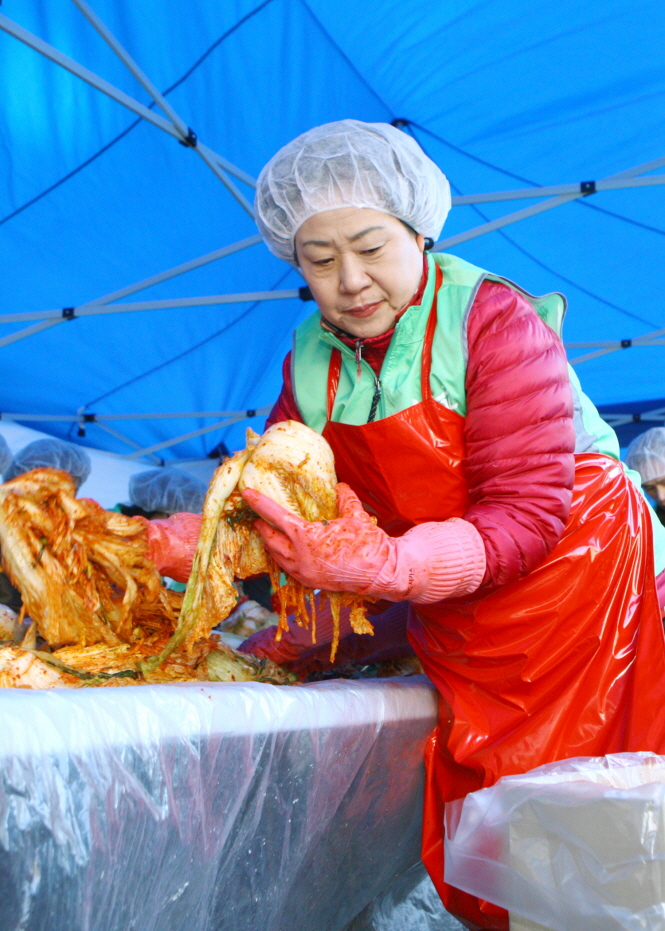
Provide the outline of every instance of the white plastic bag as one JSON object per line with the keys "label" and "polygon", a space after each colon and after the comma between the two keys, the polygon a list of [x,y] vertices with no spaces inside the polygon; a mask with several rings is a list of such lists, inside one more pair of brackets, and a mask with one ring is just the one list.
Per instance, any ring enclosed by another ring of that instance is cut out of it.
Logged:
{"label": "white plastic bag", "polygon": [[446,806],[445,881],[554,931],[663,931],[665,927],[665,757],[645,752],[615,754],[600,758],[578,758],[546,765],[523,775],[504,777],[493,787],[475,792]]}

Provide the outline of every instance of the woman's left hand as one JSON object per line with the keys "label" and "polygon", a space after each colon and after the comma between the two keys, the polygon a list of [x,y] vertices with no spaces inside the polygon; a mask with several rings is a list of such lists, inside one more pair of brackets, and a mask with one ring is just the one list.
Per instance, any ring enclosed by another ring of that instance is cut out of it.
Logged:
{"label": "woman's left hand", "polygon": [[254,511],[262,517],[255,525],[271,554],[282,568],[307,587],[335,591],[358,592],[368,587],[389,557],[391,539],[375,525],[350,487],[340,483],[337,487],[339,517],[330,521],[305,521],[261,493],[247,488],[243,493],[243,497]]}
{"label": "woman's left hand", "polygon": [[351,488],[341,482],[337,487],[339,517],[331,521],[308,522],[288,511],[261,493],[247,488],[243,493],[244,500],[264,519],[256,520],[256,527],[273,557],[283,569],[307,587],[329,591],[346,591],[397,601],[433,602],[474,591],[481,583],[485,570],[485,548],[479,533],[469,522],[455,518],[442,522],[425,523],[413,528],[400,538],[390,537],[374,523]]}

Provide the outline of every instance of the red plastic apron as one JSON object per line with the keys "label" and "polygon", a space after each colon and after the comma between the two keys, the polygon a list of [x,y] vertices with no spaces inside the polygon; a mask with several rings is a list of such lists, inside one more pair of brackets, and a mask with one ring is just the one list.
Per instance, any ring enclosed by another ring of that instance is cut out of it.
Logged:
{"label": "red plastic apron", "polygon": [[[411,605],[409,639],[440,694],[439,724],[428,745],[422,858],[447,908],[469,927],[507,931],[507,913],[443,883],[443,804],[494,783],[500,776],[523,772],[553,760],[623,751],[650,750],[665,753],[665,638],[655,590],[651,526],[646,503],[615,460],[597,454],[576,455],[576,476],[571,513],[564,535],[546,561],[526,577],[496,591],[432,605]],[[430,387],[431,348],[436,322],[436,302],[432,309],[423,348],[422,402],[383,420],[359,426],[330,422],[339,368],[338,352],[333,350],[329,375],[328,421],[323,434],[334,450],[338,478],[351,486],[382,527],[395,537],[418,523],[464,515],[469,503],[464,475],[464,419],[433,400]]]}

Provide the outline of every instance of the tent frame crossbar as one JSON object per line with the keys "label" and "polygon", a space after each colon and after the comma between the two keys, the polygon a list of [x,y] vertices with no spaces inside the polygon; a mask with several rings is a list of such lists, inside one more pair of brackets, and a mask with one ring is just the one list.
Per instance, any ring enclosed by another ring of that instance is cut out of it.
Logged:
{"label": "tent frame crossbar", "polygon": [[618,178],[595,181],[586,181],[570,184],[512,190],[488,193],[455,196],[451,198],[452,206],[460,206],[545,197],[573,194],[578,194],[582,196],[589,196],[594,193],[605,191],[644,187],[665,184],[665,175],[651,175],[653,176],[624,179]]}
{"label": "tent frame crossbar", "polygon": [[652,422],[661,422],[665,420],[665,406],[647,411],[631,413],[619,412],[603,412],[602,417],[610,426],[616,427],[625,425],[629,423]]}
{"label": "tent frame crossbar", "polygon": [[153,99],[171,121],[179,134],[180,140],[186,142],[189,132],[189,127],[184,123],[171,105],[128,53],[88,4],[83,0],[72,0],[77,7],[141,85]]}
{"label": "tent frame crossbar", "polygon": [[665,327],[632,339],[626,339],[619,341],[599,341],[583,343],[571,344],[571,347],[566,346],[566,348],[581,348],[585,346],[591,347],[598,346],[604,347],[592,352],[582,355],[569,360],[571,365],[589,361],[617,351],[634,347],[647,346],[665,345],[665,340],[658,338],[665,336]]}
{"label": "tent frame crossbar", "polygon": [[253,208],[231,179],[226,174],[219,164],[219,157],[206,146],[199,146],[196,135],[179,116],[175,110],[92,9],[85,0],[72,0],[77,7],[141,85],[166,115],[178,132],[180,142],[187,147],[192,147],[245,210],[253,217]]}
{"label": "tent frame crossbar", "polygon": [[[2,14],[0,14],[0,28],[42,55],[124,106],[148,122],[172,136],[180,143],[195,150],[248,213],[253,217],[253,209],[247,200],[232,181],[225,174],[222,165],[231,175],[242,176],[241,180],[254,186],[256,182],[247,174],[200,142],[188,127],[184,135],[176,125],[153,111],[93,72],[83,66]],[[123,50],[125,57],[131,60],[128,54]],[[183,122],[178,118],[179,125],[185,126]],[[115,46],[122,48],[114,39]],[[95,14],[90,11],[90,15],[96,19]],[[146,83],[152,83],[144,76]],[[136,64],[135,71],[140,72]],[[155,89],[159,97],[163,96]],[[117,48],[112,46],[117,53]]]}
{"label": "tent frame crossbar", "polygon": [[[119,431],[103,423],[97,422],[97,426],[104,431],[134,449],[137,450],[142,449],[140,445]],[[153,454],[148,457],[160,467],[164,464],[163,460],[159,457]],[[85,435],[85,429],[78,431],[84,435]]]}
{"label": "tent frame crossbar", "polygon": [[261,234],[256,234],[189,261],[120,289],[80,306],[85,307],[94,304],[104,304],[119,300],[138,292],[160,284],[168,280],[245,249],[263,242]]}
{"label": "tent frame crossbar", "polygon": [[235,420],[250,419],[256,416],[261,416],[270,411],[269,406],[259,409],[250,409],[230,411],[205,411],[149,413],[100,414],[84,412],[83,407],[75,414],[42,414],[14,412],[0,412],[0,421],[77,423],[84,424],[96,423],[98,424],[116,421],[134,421],[145,420],[230,418]]}
{"label": "tent frame crossbar", "polygon": [[136,459],[162,450],[209,433],[241,421],[248,418],[248,414],[255,416],[265,416],[270,412],[271,406],[269,405],[251,412],[247,411],[240,412],[236,415],[225,418],[210,425],[201,428],[139,450],[130,454],[126,454],[123,458],[130,460]]}
{"label": "tent frame crossbar", "polygon": [[[434,247],[434,251],[441,251],[527,218],[549,210],[582,197],[589,196],[593,191],[580,190],[584,183],[571,193],[550,198],[513,213],[475,227],[462,233],[447,238],[436,243]],[[628,180],[659,168],[665,165],[665,157],[661,157],[610,176],[602,180],[603,182]]]}
{"label": "tent frame crossbar", "polygon": [[[616,350],[645,346],[656,346],[665,345],[665,339],[658,339],[648,335],[632,339],[597,341],[577,341],[564,344],[567,349],[591,348],[601,347]],[[664,333],[661,330],[653,333]]]}
{"label": "tent frame crossbar", "polygon": [[78,317],[133,312],[170,309],[181,307],[192,307],[291,299],[300,297],[300,289],[267,291],[222,295],[211,295],[198,297],[166,299],[113,305],[91,303],[79,308],[67,308],[66,312],[62,310],[38,311],[24,313],[0,315],[0,324],[17,322],[34,319],[57,319],[60,323],[65,313],[65,319],[72,320]]}
{"label": "tent frame crossbar", "polygon": [[[0,420],[15,422],[44,422],[77,423],[79,427],[79,435],[84,436],[87,427],[93,424],[132,448],[133,452],[120,457],[131,460],[147,457],[159,465],[164,465],[163,460],[156,456],[157,452],[245,420],[267,415],[272,407],[268,405],[260,408],[234,411],[180,412],[99,415],[92,413],[84,413],[83,408],[75,415],[29,414],[14,412],[0,412]],[[116,429],[108,425],[108,421],[148,420],[210,418],[216,418],[214,423],[147,447],[143,447]]]}
{"label": "tent frame crossbar", "polygon": [[18,331],[0,339],[0,348],[56,325],[66,322],[79,315],[88,307],[98,307],[146,289],[239,251],[262,242],[262,237],[257,234],[253,236],[229,245],[133,284],[77,307],[60,309],[56,311],[20,313],[15,315],[4,315],[11,318],[11,322],[35,319],[36,313],[40,319],[47,317],[43,322]]}

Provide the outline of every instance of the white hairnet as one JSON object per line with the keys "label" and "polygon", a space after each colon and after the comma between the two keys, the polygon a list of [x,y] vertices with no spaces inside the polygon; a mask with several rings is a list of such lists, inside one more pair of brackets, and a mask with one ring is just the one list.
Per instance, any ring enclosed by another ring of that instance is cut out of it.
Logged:
{"label": "white hairnet", "polygon": [[45,438],[31,442],[16,454],[10,466],[4,474],[5,481],[36,468],[47,467],[65,470],[71,474],[78,489],[89,476],[91,469],[91,461],[87,453],[81,448],[69,443],[53,438]]}
{"label": "white hairnet", "polygon": [[629,468],[633,469],[639,473],[644,484],[665,479],[665,428],[657,427],[648,430],[637,437],[631,442],[626,452],[626,462]]}
{"label": "white hairnet", "polygon": [[257,225],[269,248],[275,255],[295,265],[294,242],[297,231],[305,221],[315,214],[346,206],[374,209],[403,221],[424,237],[438,238],[451,205],[449,184],[444,174],[425,154],[412,137],[388,124],[343,120],[316,127],[301,135],[278,151],[263,169],[258,179],[255,203]]}
{"label": "white hairnet", "polygon": [[129,492],[132,503],[148,512],[160,511],[169,514],[184,512],[200,513],[208,487],[202,481],[174,466],[146,471],[132,475],[129,481]]}
{"label": "white hairnet", "polygon": [[3,473],[8,467],[12,459],[12,455],[4,436],[0,435],[0,473]]}

